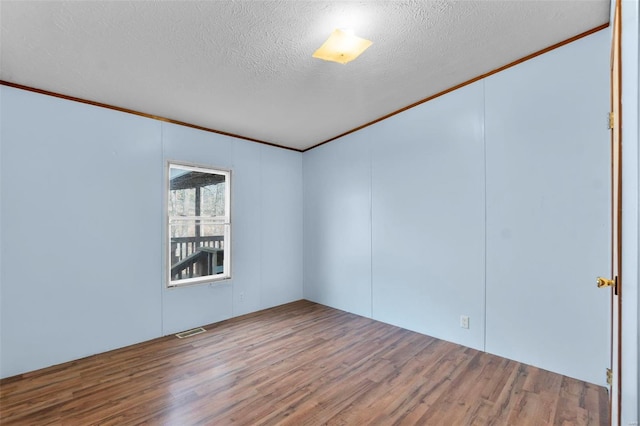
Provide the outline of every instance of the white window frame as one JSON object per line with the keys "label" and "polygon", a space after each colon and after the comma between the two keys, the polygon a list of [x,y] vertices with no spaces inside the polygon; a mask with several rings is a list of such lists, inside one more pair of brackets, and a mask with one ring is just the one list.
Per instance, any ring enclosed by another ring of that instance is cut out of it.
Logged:
{"label": "white window frame", "polygon": [[[223,281],[227,281],[231,279],[231,237],[232,233],[231,214],[231,171],[219,168],[180,162],[176,161],[167,161],[165,171],[165,195],[164,212],[165,220],[164,227],[166,248],[165,253],[165,262],[166,284],[168,288],[176,288],[193,285],[202,284],[209,284]],[[177,168],[192,171],[222,175],[225,177],[225,215],[212,218],[221,224],[225,224],[223,266],[223,273],[219,274],[176,280],[172,280],[171,269],[171,234],[170,229],[171,219],[169,215],[169,206],[171,179],[171,168]]]}

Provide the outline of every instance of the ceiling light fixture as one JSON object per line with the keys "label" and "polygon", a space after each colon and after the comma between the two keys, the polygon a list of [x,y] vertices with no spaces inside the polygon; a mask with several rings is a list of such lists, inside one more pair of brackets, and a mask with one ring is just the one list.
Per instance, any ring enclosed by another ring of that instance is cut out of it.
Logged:
{"label": "ceiling light fixture", "polygon": [[322,45],[319,49],[316,50],[312,56],[319,59],[345,64],[355,59],[367,49],[372,43],[371,41],[355,36],[352,31],[341,29],[336,29]]}

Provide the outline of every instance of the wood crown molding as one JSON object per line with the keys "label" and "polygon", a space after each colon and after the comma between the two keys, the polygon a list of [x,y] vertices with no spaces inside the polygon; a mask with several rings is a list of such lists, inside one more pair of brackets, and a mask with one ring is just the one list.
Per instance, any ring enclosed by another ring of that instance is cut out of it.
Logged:
{"label": "wood crown molding", "polygon": [[130,109],[94,101],[76,97],[41,89],[15,83],[4,80],[0,80],[0,85],[11,87],[23,90],[54,97],[117,111],[136,115],[147,118],[191,128],[203,131],[244,140],[257,143],[298,152],[303,152],[301,150],[261,140],[240,135],[218,130],[160,116],[150,114]]}
{"label": "wood crown molding", "polygon": [[305,149],[298,149],[240,135],[214,129],[164,117],[94,101],[89,100],[10,82],[5,80],[0,80],[0,85],[6,86],[72,101],[132,114],[164,122],[170,123],[225,136],[231,137],[297,152],[305,152],[370,126],[405,111],[451,92],[526,61],[607,28],[611,24],[607,23],[540,50],[517,60],[442,91],[362,125]]}
{"label": "wood crown molding", "polygon": [[400,113],[444,95],[451,92],[502,71],[534,58],[548,52],[585,37],[607,28],[611,24],[607,23],[582,33],[531,54],[505,65],[449,88],[395,111],[385,115],[377,119],[355,128],[336,136],[301,151],[305,152],[370,126]]}

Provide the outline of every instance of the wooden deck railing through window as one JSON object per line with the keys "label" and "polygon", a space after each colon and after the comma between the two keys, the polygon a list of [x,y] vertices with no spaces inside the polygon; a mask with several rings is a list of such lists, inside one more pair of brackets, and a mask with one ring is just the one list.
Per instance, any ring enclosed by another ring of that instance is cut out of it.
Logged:
{"label": "wooden deck railing through window", "polygon": [[224,255],[224,236],[220,235],[216,236],[180,237],[171,238],[171,279],[176,280],[217,274],[222,272],[222,268]]}

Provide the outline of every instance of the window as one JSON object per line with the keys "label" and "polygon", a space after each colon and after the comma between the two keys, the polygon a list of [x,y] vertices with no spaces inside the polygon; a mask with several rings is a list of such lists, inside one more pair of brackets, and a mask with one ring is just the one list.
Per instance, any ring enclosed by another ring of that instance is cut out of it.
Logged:
{"label": "window", "polygon": [[230,172],[170,163],[168,173],[168,202],[167,200],[169,253],[167,257],[169,273],[168,286],[175,286],[193,284],[230,278]]}

